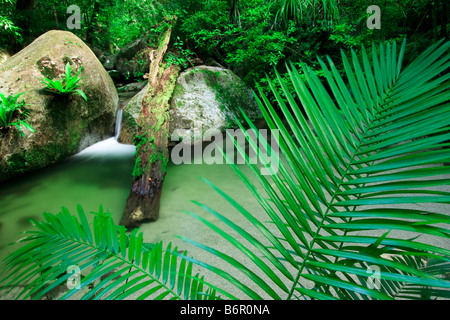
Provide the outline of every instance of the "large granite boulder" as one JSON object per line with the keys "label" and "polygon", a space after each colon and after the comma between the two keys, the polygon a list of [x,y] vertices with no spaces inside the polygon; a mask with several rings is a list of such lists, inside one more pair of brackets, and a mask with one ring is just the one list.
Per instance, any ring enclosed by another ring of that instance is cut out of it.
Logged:
{"label": "large granite boulder", "polygon": [[[171,136],[178,128],[182,137],[190,137],[192,143],[210,138],[205,132],[220,132],[237,127],[233,117],[243,120],[240,109],[244,111],[249,118],[253,120],[259,118],[261,114],[251,91],[242,80],[229,70],[220,67],[198,66],[182,72],[178,78],[170,104],[171,108],[170,112],[171,116],[170,131]],[[120,142],[133,145],[133,139],[137,132],[137,121],[141,108],[142,100],[148,87],[144,87],[124,108],[121,133],[119,137]]]}
{"label": "large granite boulder", "polygon": [[[0,180],[4,180],[31,170],[41,168],[70,156],[95,143],[113,135],[118,103],[118,96],[113,81],[91,50],[73,33],[65,31],[49,31],[38,38],[32,43],[0,65],[0,91],[4,94],[16,94],[25,92],[20,98],[26,102],[30,115],[28,121],[36,132],[26,132],[25,136],[21,137],[15,128],[9,127],[0,131]],[[45,86],[39,81],[44,77],[59,80],[64,71],[64,66],[68,61],[72,67],[72,76],[83,66],[80,77],[85,77],[81,82],[81,89],[87,96],[87,102],[79,95],[62,96],[44,90]]]}

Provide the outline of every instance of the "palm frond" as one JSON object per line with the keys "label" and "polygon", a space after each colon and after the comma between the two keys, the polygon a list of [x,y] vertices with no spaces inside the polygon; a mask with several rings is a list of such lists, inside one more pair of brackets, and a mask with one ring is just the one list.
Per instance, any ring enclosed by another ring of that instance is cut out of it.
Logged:
{"label": "palm frond", "polygon": [[[0,285],[11,290],[19,286],[23,288],[16,299],[40,299],[59,286],[67,286],[67,291],[59,298],[67,299],[75,295],[79,299],[124,299],[132,297],[137,300],[146,299],[217,299],[216,290],[208,285],[200,275],[193,273],[192,263],[186,263],[187,253],[178,252],[178,248],[172,248],[171,242],[165,249],[161,243],[147,245],[143,240],[143,234],[136,229],[131,234],[127,234],[123,226],[116,226],[108,212],[103,212],[102,207],[94,216],[92,227],[89,223],[82,207],[78,206],[78,219],[70,214],[66,208],[56,215],[44,212],[44,221],[33,221],[39,231],[30,231],[28,235],[19,241],[23,246],[11,254],[5,259],[2,271],[3,276]],[[80,281],[71,287],[75,275],[68,270],[79,270]]]}
{"label": "palm frond", "polygon": [[[434,188],[449,185],[450,167],[442,165],[450,160],[449,141],[450,118],[449,89],[450,42],[434,44],[407,67],[402,66],[406,40],[398,51],[396,42],[373,47],[369,52],[363,47],[360,52],[351,51],[351,59],[341,52],[346,75],[342,76],[330,58],[325,62],[319,59],[326,81],[322,83],[312,69],[302,63],[299,71],[292,63],[288,68],[290,85],[276,72],[283,96],[275,87],[272,81],[268,80],[284,119],[280,117],[263,92],[259,90],[260,98],[255,95],[269,128],[280,133],[277,140],[283,160],[275,171],[268,166],[268,155],[276,153],[275,148],[261,149],[260,145],[268,146],[268,141],[262,136],[256,138],[241,127],[253,151],[261,157],[262,168],[250,162],[243,148],[235,140],[235,145],[254,174],[260,186],[255,185],[236,164],[231,166],[257,200],[269,218],[270,228],[253,217],[251,213],[212,183],[207,182],[255,227],[260,237],[249,236],[248,232],[208,207],[198,204],[234,230],[242,239],[232,238],[219,226],[191,214],[215,230],[255,263],[246,267],[243,276],[273,298],[297,299],[305,296],[316,299],[391,299],[408,297],[405,290],[414,298],[426,296],[448,297],[449,281],[427,268],[428,261],[439,261],[447,265],[450,260],[450,248],[428,243],[424,237],[435,237],[448,242],[450,217],[430,209],[429,204],[450,204],[450,192]],[[206,246],[196,244],[241,270],[239,262]],[[373,278],[372,270],[377,270],[378,286],[368,285]],[[262,169],[268,170],[272,175],[262,175]],[[222,276],[227,279],[231,276],[222,270]],[[249,127],[256,129],[247,117]],[[203,265],[214,271],[213,265]],[[276,289],[267,290],[266,285]],[[294,87],[295,95],[289,89]]]}

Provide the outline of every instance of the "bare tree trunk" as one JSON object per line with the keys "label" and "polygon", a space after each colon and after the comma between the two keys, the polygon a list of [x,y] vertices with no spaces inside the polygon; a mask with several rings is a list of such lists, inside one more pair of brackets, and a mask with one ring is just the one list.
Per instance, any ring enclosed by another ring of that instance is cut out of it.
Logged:
{"label": "bare tree trunk", "polygon": [[57,31],[59,29],[59,25],[57,13],[56,8],[57,7],[53,6],[53,11],[55,19],[55,27]]}
{"label": "bare tree trunk", "polygon": [[169,101],[172,95],[180,69],[177,65],[171,65],[167,67],[163,59],[169,43],[171,34],[171,26],[160,39],[157,49],[149,49],[150,62],[149,83],[147,91],[143,99],[142,106],[138,121],[138,135],[136,136],[137,154],[132,188],[120,223],[128,228],[135,228],[144,222],[157,220],[159,216],[160,199],[169,156],[168,150],[169,128]]}
{"label": "bare tree trunk", "polygon": [[16,13],[17,15],[15,19],[16,25],[22,29],[22,36],[27,37],[31,32],[32,27],[33,23],[33,15],[37,0],[17,0],[16,5]]}

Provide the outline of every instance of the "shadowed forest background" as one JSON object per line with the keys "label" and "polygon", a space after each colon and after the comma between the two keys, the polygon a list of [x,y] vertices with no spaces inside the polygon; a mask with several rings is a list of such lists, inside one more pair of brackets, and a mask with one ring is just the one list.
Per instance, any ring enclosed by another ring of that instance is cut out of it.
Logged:
{"label": "shadowed forest background", "polygon": [[[12,53],[17,52],[45,32],[52,29],[67,30],[67,19],[72,15],[66,11],[70,5],[77,5],[80,9],[81,18],[80,29],[70,30],[86,42],[98,56],[117,53],[123,47],[139,39],[149,39],[160,34],[164,17],[176,15],[178,19],[173,31],[171,47],[176,49],[177,55],[173,57],[173,62],[189,68],[195,61],[214,62],[233,71],[252,87],[257,84],[266,89],[264,81],[266,73],[273,79],[274,66],[284,75],[286,62],[291,61],[295,63],[301,61],[313,67],[318,66],[317,56],[339,57],[341,51],[368,45],[374,40],[378,42],[408,38],[406,61],[411,59],[434,41],[447,37],[448,13],[447,1],[380,0],[368,1],[326,1],[258,0],[211,0],[137,1],[133,0],[119,1],[106,1],[1,0],[0,17],[0,47]],[[366,22],[369,16],[367,9],[369,5],[378,5],[381,10],[381,29],[368,29]],[[130,74],[126,81],[142,80],[144,74]]]}

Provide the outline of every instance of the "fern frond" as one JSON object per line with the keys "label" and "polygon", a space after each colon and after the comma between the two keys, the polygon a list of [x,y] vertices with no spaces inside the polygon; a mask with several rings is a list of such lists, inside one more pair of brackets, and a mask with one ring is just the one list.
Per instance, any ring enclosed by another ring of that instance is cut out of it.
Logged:
{"label": "fern frond", "polygon": [[[200,275],[193,274],[192,263],[186,263],[187,252],[179,253],[177,247],[173,248],[171,243],[165,248],[162,243],[152,244],[144,243],[142,233],[137,229],[128,234],[123,226],[116,226],[113,221],[109,212],[104,212],[101,206],[94,218],[91,227],[82,207],[78,206],[78,219],[64,207],[57,215],[44,212],[44,221],[33,221],[39,231],[30,231],[28,235],[16,242],[24,245],[6,258],[2,272],[5,276],[0,280],[0,285],[12,289],[23,285],[23,290],[18,294],[17,299],[40,299],[57,287],[67,286],[67,291],[59,298],[67,299],[75,295],[79,299],[126,299],[132,297],[136,299],[218,299],[215,288],[208,285]],[[68,270],[77,270],[76,274]]]}

